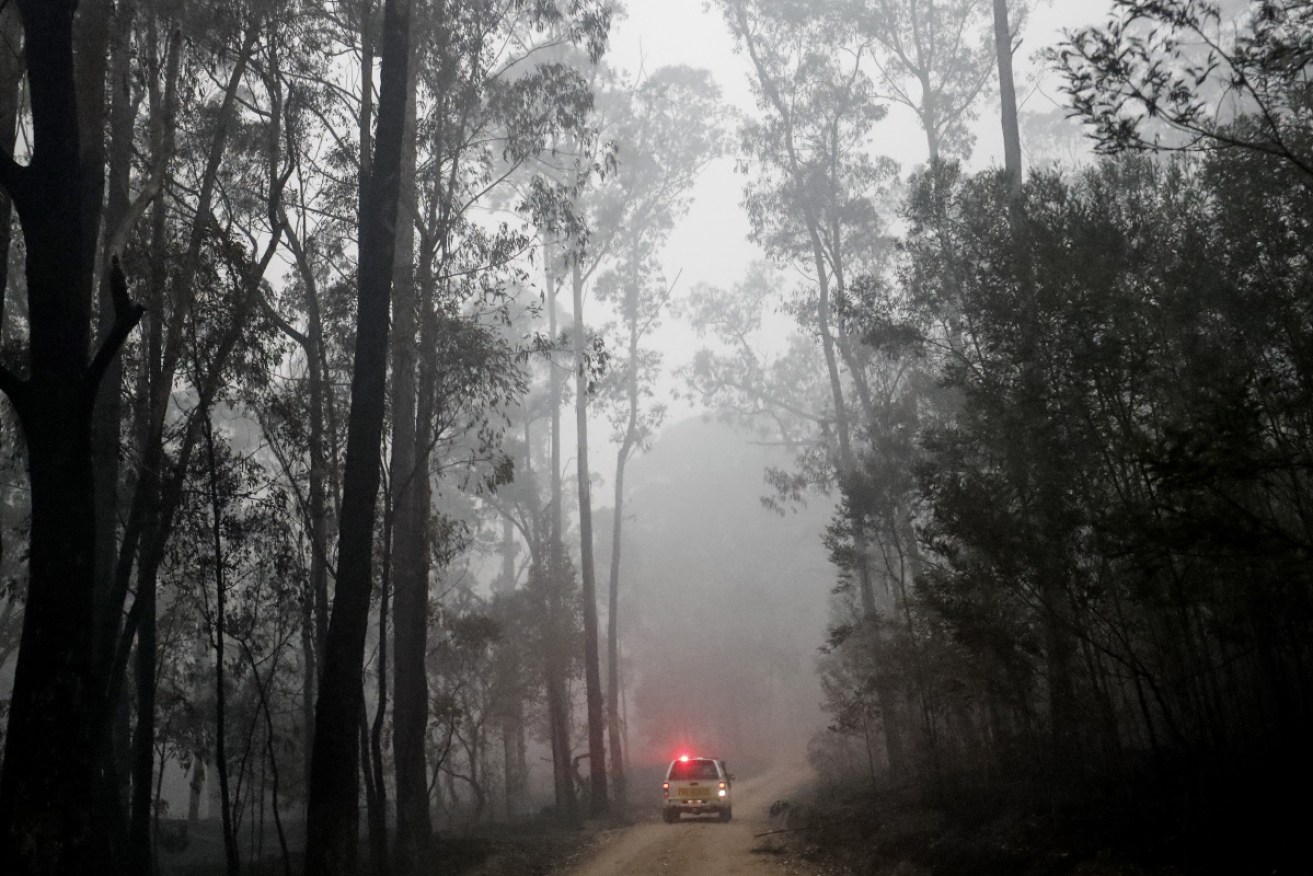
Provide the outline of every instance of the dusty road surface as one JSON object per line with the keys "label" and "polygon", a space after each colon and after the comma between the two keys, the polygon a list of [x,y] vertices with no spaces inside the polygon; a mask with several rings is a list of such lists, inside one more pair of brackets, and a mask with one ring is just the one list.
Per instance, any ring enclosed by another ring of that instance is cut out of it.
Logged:
{"label": "dusty road surface", "polygon": [[676,825],[662,822],[654,809],[650,819],[634,826],[611,832],[590,859],[569,871],[566,876],[739,876],[779,876],[791,872],[771,854],[763,854],[764,841],[752,835],[771,829],[766,814],[771,803],[787,796],[806,782],[811,775],[804,766],[777,769],[763,775],[742,778],[734,783],[734,817],[730,823],[722,823],[713,816],[685,817]]}

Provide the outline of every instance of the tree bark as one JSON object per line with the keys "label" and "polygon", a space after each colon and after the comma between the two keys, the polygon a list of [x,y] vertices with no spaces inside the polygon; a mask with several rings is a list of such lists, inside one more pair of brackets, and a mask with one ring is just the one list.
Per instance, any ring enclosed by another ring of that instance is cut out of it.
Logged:
{"label": "tree bark", "polygon": [[238,876],[240,869],[240,854],[238,847],[237,825],[233,821],[233,803],[228,766],[226,742],[226,665],[225,646],[226,624],[226,587],[222,540],[223,500],[218,491],[217,464],[212,426],[208,409],[205,413],[204,431],[209,471],[208,496],[211,514],[215,585],[215,616],[213,625],[215,668],[215,759],[220,791],[222,829],[227,875]]}
{"label": "tree bark", "polygon": [[[390,860],[387,831],[387,788],[382,756],[382,732],[388,705],[388,623],[391,587],[387,556],[384,557],[378,622],[377,681],[377,697],[372,725],[368,729],[364,768],[374,792],[367,796],[368,834],[373,876],[390,876]],[[389,534],[385,525],[384,540],[385,545]]]}
{"label": "tree bark", "polygon": [[[122,374],[122,361],[117,357],[108,369],[99,389],[93,421],[93,445],[97,498],[96,598],[97,636],[107,627],[104,616],[110,604],[109,596],[116,554]],[[129,186],[133,142],[132,107],[130,91],[130,33],[134,7],[130,0],[120,3],[115,19],[114,38],[110,46],[111,142],[109,153],[109,186],[103,226],[108,231],[117,228],[127,214],[130,199]],[[112,329],[114,313],[109,274],[105,272],[99,278],[99,337],[103,340]],[[105,246],[99,257],[100,264],[108,264],[108,237],[106,233]]]}
{"label": "tree bark", "polygon": [[357,329],[340,522],[338,573],[317,701],[307,818],[307,876],[348,876],[358,870],[358,756],[356,729],[362,705],[363,651],[369,616],[375,512],[380,476],[379,454],[385,405],[389,312],[407,83],[410,3],[406,0],[385,0],[381,50],[379,114],[374,156],[368,175],[362,178]]}
{"label": "tree bark", "polygon": [[[393,492],[392,558],[394,590],[394,673],[393,742],[396,791],[397,871],[402,874],[417,873],[428,852],[431,836],[424,743],[428,717],[428,694],[426,672],[428,579],[425,516],[421,504],[427,505],[427,457],[418,445],[417,414],[417,300],[414,264],[415,217],[416,105],[413,76],[407,86],[405,142],[401,170],[401,194],[397,217],[397,241],[394,265],[394,331],[392,341],[392,452],[390,480]],[[422,455],[426,464],[421,468],[417,461]]]}
{"label": "tree bark", "polygon": [[[0,46],[13,49],[0,52],[0,161],[12,162],[17,138],[17,123],[19,112],[20,84],[24,71],[19,47],[22,39],[21,23],[15,4],[5,4],[0,10]],[[0,282],[0,329],[3,328],[8,284],[13,204],[8,189],[0,185]]]}
{"label": "tree bark", "polygon": [[0,156],[0,183],[13,201],[25,235],[31,374],[25,381],[0,365],[0,386],[14,404],[26,439],[31,495],[29,578],[22,636],[14,680],[0,793],[0,871],[29,874],[93,872],[106,862],[93,860],[94,772],[101,701],[94,680],[95,483],[92,464],[91,421],[94,398],[104,370],[142,315],[128,299],[126,281],[117,287],[115,327],[89,362],[92,252],[85,242],[93,219],[85,214],[89,183],[82,160],[74,69],[72,0],[24,0],[17,5],[23,22],[33,135],[31,162],[21,168],[8,156]]}

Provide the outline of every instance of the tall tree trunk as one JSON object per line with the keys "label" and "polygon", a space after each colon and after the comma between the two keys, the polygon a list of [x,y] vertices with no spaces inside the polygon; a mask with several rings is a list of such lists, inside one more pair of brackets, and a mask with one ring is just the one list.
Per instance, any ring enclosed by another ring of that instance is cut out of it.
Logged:
{"label": "tall tree trunk", "polygon": [[1022,185],[1022,162],[1015,88],[1012,61],[1013,47],[1011,29],[1008,16],[1007,0],[993,0],[994,34],[1000,90],[1001,120],[1003,134],[1005,171],[1014,194],[1019,193]]}
{"label": "tall tree trunk", "polygon": [[0,365],[0,385],[17,411],[27,444],[31,495],[29,581],[19,655],[15,672],[0,787],[0,871],[29,874],[93,872],[106,862],[92,860],[98,718],[104,710],[93,672],[95,596],[95,485],[92,462],[91,419],[94,398],[106,367],[141,315],[128,299],[126,281],[117,286],[115,327],[89,363],[93,249],[86,244],[94,219],[85,213],[90,194],[80,143],[73,50],[74,1],[24,0],[17,5],[22,18],[33,133],[32,157],[26,167],[0,155],[0,181],[18,212],[26,243],[30,352],[29,378],[23,379]]}
{"label": "tall tree trunk", "polygon": [[[101,637],[100,664],[112,664],[103,683],[113,703],[126,663],[114,655],[116,633],[120,655],[131,642],[132,625],[140,622],[141,611],[131,612],[121,634],[119,620],[129,589],[135,563],[144,566],[163,557],[164,543],[180,498],[183,477],[200,427],[200,416],[210,402],[198,403],[169,478],[165,478],[163,444],[167,415],[172,406],[174,379],[183,356],[186,338],[193,337],[185,328],[192,313],[195,274],[201,259],[211,205],[227,143],[226,121],[233,113],[241,81],[254,49],[256,30],[252,25],[230,73],[220,112],[220,126],[209,146],[187,253],[176,276],[168,322],[164,324],[164,287],[168,273],[164,259],[165,211],[157,197],[152,222],[151,306],[145,383],[149,394],[137,403],[143,407],[139,428],[142,459],[118,555]],[[176,34],[171,38],[165,95],[152,94],[152,105],[160,104],[158,128],[152,131],[155,172],[163,177],[173,145],[173,115],[181,42]],[[210,358],[212,373],[200,393],[212,399],[221,367],[239,336],[241,321],[234,320],[220,345],[224,349]],[[274,252],[273,241],[261,265],[266,265]],[[148,529],[145,521],[153,513],[154,526]]]}
{"label": "tall tree trunk", "polygon": [[923,70],[917,75],[922,93],[921,118],[927,141],[927,148],[928,162],[932,168],[939,162],[941,146],[940,141],[938,96],[931,83],[929,70]]}
{"label": "tall tree trunk", "polygon": [[[563,380],[559,366],[552,358],[549,363],[549,387],[551,402],[549,530],[548,562],[545,577],[548,633],[545,659],[546,693],[553,764],[555,798],[558,814],[571,824],[577,820],[577,801],[573,777],[567,677],[568,656],[565,652],[569,621],[564,597],[565,577],[561,468],[562,458],[560,415],[563,392]],[[554,269],[555,256],[549,243],[544,242],[543,251],[547,298],[549,336],[555,341],[557,334],[557,302],[559,282]]]}
{"label": "tall tree trunk", "polygon": [[[8,3],[0,7],[0,161],[12,161],[17,137],[17,123],[19,115],[20,84],[24,71],[20,49],[22,39],[21,22],[15,4]],[[0,187],[0,282],[0,330],[3,329],[7,295],[13,214],[13,202],[7,188]]]}
{"label": "tall tree trunk", "polygon": [[86,274],[82,281],[95,289],[99,273],[96,257],[101,226],[104,195],[106,149],[104,136],[107,113],[105,89],[114,7],[112,0],[79,0],[75,26],[75,50],[74,55],[78,117],[80,162],[83,174],[82,213],[85,222],[81,244],[84,254],[81,265]]}
{"label": "tall tree trunk", "polygon": [[427,544],[422,503],[427,506],[427,491],[423,489],[428,469],[417,464],[421,454],[417,436],[417,296],[413,254],[415,235],[416,102],[413,76],[407,88],[405,144],[403,153],[394,268],[394,328],[392,340],[392,451],[390,480],[393,492],[393,544],[391,553],[394,587],[394,770],[396,787],[397,869],[401,875],[419,871],[428,852],[431,836],[424,743],[428,716],[428,697],[425,659],[427,647]]}
{"label": "tall tree trunk", "polygon": [[[95,626],[92,635],[97,662],[97,689],[106,690],[104,675],[111,665],[99,656],[112,653],[114,632],[120,624],[119,611],[112,598],[118,531],[123,369],[121,357],[114,357],[99,388],[92,422],[93,462],[96,480]],[[126,221],[130,200],[129,187],[134,134],[133,103],[130,91],[131,65],[131,30],[135,9],[131,0],[124,0],[118,6],[114,19],[114,36],[110,49],[110,124],[109,185],[98,264],[109,265],[114,232]],[[126,832],[121,828],[123,813],[119,803],[121,787],[115,764],[112,727],[106,715],[99,744],[96,795],[99,855],[102,860],[117,860],[115,847]],[[99,338],[102,343],[112,330],[115,318],[111,272],[101,270],[99,278]],[[133,832],[134,845],[143,834],[139,829]],[[133,855],[141,861],[140,849]]]}
{"label": "tall tree trunk", "polygon": [[[93,446],[97,496],[96,605],[97,618],[96,637],[101,636],[110,625],[105,617],[111,603],[109,596],[114,572],[117,533],[120,432],[122,381],[122,361],[116,357],[99,388],[93,422]],[[104,248],[97,262],[107,266],[111,254],[107,251],[112,233],[126,219],[130,197],[129,186],[134,132],[130,88],[131,64],[131,24],[135,9],[131,0],[120,2],[115,18],[114,38],[110,48],[111,61],[110,90],[111,98],[110,121],[111,136],[108,198],[104,218]],[[109,271],[101,272],[99,286],[99,337],[103,340],[113,328],[114,311]],[[102,643],[97,640],[97,654]]]}
{"label": "tall tree trunk", "polygon": [[238,826],[233,819],[233,799],[230,782],[226,744],[226,665],[225,646],[226,624],[226,586],[222,538],[223,500],[218,489],[217,464],[212,427],[208,410],[205,414],[204,432],[209,470],[208,498],[210,503],[215,585],[215,617],[213,626],[215,661],[215,761],[219,782],[223,836],[227,876],[238,876],[240,869],[240,853],[238,849]]}
{"label": "tall tree trunk", "polygon": [[[840,489],[845,492],[852,489],[854,479],[859,477],[857,457],[852,445],[851,418],[840,369],[842,347],[836,340],[833,299],[843,294],[842,262],[837,231],[827,257],[822,223],[809,212],[807,220],[818,278],[818,301],[816,325],[821,341],[833,406],[838,447],[838,470]],[[870,566],[871,550],[866,521],[857,513],[849,518],[852,529],[857,581],[863,616],[878,644],[886,638],[879,624],[873,575]],[[895,692],[882,671],[875,679],[875,691],[882,717],[883,733],[890,771],[896,776],[905,773],[906,761],[901,718]],[[856,373],[852,364],[848,362],[850,375]]]}
{"label": "tall tree trunk", "polygon": [[[516,688],[509,692],[509,699],[501,723],[504,764],[504,789],[505,815],[509,822],[522,812],[527,783],[526,736],[524,705],[524,692],[520,684],[524,671],[515,646],[509,649],[511,665],[506,671],[506,676],[516,681]],[[493,592],[508,596],[515,591],[516,579],[515,557],[518,543],[515,537],[514,521],[508,513],[502,517],[502,572]]]}
{"label": "tall tree trunk", "polygon": [[326,366],[323,355],[323,328],[319,305],[318,288],[310,258],[291,223],[284,213],[281,222],[303,286],[307,324],[304,333],[283,324],[284,332],[301,346],[305,357],[308,404],[307,450],[309,459],[307,499],[308,526],[310,533],[310,555],[308,589],[303,599],[302,650],[303,655],[302,710],[304,749],[303,774],[307,783],[310,773],[311,749],[308,743],[313,738],[315,691],[319,678],[318,658],[327,636],[328,610],[328,570],[330,515],[326,485],[329,476],[325,440]]}
{"label": "tall tree trunk", "polygon": [[193,753],[192,758],[192,766],[191,775],[188,785],[188,799],[187,822],[189,831],[196,828],[200,818],[200,803],[206,779],[205,760],[199,753]]}
{"label": "tall tree trunk", "polygon": [[389,306],[406,98],[410,5],[408,0],[385,0],[381,48],[379,119],[373,159],[368,175],[362,177],[357,330],[340,523],[338,572],[317,703],[307,819],[307,876],[355,874],[358,860],[358,753],[354,735],[362,705],[363,651],[369,617],[374,522],[380,475],[379,453],[385,407]]}
{"label": "tall tree trunk", "polygon": [[[387,831],[387,786],[382,757],[382,731],[388,704],[388,622],[390,605],[391,587],[388,559],[385,555],[383,562],[378,628],[377,696],[373,721],[368,733],[368,746],[364,768],[374,792],[367,797],[368,834],[373,876],[390,876],[390,861]],[[387,544],[389,526],[385,525],[384,539]]]}
{"label": "tall tree trunk", "polygon": [[627,463],[634,451],[638,438],[639,382],[639,361],[638,260],[635,245],[631,245],[630,276],[626,285],[625,318],[628,324],[628,372],[626,376],[626,396],[629,410],[624,435],[616,457],[613,524],[608,595],[607,677],[607,727],[614,800],[622,810],[627,804],[627,794],[622,736],[620,692],[618,601],[623,541],[624,497],[624,480]]}
{"label": "tall tree trunk", "polygon": [[[818,295],[815,322],[822,347],[833,410],[838,456],[835,465],[841,491],[857,472],[856,456],[852,447],[850,419],[839,362],[841,351],[835,337],[834,300],[842,301],[844,293],[843,262],[837,216],[829,221],[814,203],[804,199],[797,204],[807,231],[815,269]],[[746,47],[764,93],[783,121],[784,171],[800,183],[810,173],[804,168],[795,144],[791,108],[767,63],[762,58],[744,8],[734,3],[731,23]],[[876,600],[870,565],[869,535],[860,515],[851,518],[858,590],[863,618],[870,620],[876,616]],[[891,771],[897,774],[903,771],[905,762],[900,721],[893,691],[887,683],[879,682],[875,689],[885,721],[885,740]],[[860,381],[860,377],[849,363],[850,376]],[[881,632],[876,628],[872,633],[879,638]],[[828,246],[826,240],[827,233],[832,238]]]}
{"label": "tall tree trunk", "polygon": [[[141,602],[140,619],[137,635],[136,670],[137,718],[133,740],[132,804],[129,837],[129,868],[140,876],[153,876],[154,870],[152,837],[153,809],[155,720],[157,649],[156,611],[157,565],[139,570],[136,599]],[[148,529],[155,529],[153,521],[148,524]]]}
{"label": "tall tree trunk", "polygon": [[618,454],[615,481],[615,498],[609,585],[608,592],[607,669],[607,730],[610,758],[613,798],[620,811],[626,807],[627,795],[623,756],[624,749],[621,740],[618,602],[621,551],[623,499],[626,447],[622,446]]}
{"label": "tall tree trunk", "polygon": [[595,816],[606,814],[609,807],[607,781],[605,739],[605,724],[600,674],[599,636],[597,611],[591,506],[591,483],[588,459],[587,415],[589,391],[583,319],[583,280],[577,260],[572,267],[572,286],[575,317],[573,329],[576,385],[575,402],[577,446],[577,486],[578,492],[583,612],[585,677],[590,775],[590,813]]}

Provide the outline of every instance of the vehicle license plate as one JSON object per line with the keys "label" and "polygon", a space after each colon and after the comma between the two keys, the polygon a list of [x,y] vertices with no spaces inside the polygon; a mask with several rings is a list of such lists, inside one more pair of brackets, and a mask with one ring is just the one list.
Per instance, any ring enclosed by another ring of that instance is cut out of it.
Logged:
{"label": "vehicle license plate", "polygon": [[707,794],[710,788],[697,787],[680,787],[678,796],[682,798],[704,798]]}

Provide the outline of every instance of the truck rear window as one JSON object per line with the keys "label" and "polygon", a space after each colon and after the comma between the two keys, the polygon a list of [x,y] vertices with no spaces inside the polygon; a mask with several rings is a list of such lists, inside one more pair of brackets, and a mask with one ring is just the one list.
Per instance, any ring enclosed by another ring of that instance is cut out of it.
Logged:
{"label": "truck rear window", "polygon": [[711,760],[691,760],[687,761],[675,761],[671,766],[669,774],[669,780],[714,780],[718,778],[718,773],[715,762]]}

